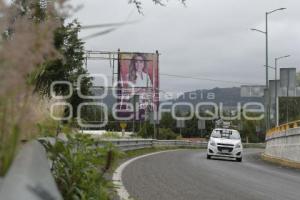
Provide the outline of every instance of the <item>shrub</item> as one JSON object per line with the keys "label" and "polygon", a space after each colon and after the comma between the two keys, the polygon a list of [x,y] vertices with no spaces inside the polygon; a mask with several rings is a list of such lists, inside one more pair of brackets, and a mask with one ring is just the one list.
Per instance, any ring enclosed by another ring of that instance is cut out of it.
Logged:
{"label": "shrub", "polygon": [[67,141],[58,140],[53,145],[49,142],[44,141],[42,142],[48,151],[49,157],[52,161],[52,173],[65,200],[82,199],[91,199],[104,200],[109,199],[111,189],[113,188],[113,184],[104,177],[109,172],[118,156],[118,151],[114,148],[112,144],[107,143],[104,147],[97,147],[95,142],[89,135],[77,134],[67,134]]}
{"label": "shrub", "polygon": [[115,132],[107,131],[109,132],[105,132],[105,133],[101,135],[101,138],[114,139],[119,139],[123,137],[119,134]]}
{"label": "shrub", "polygon": [[163,140],[173,140],[177,138],[177,134],[174,133],[171,129],[167,128],[160,128],[159,131],[158,139]]}

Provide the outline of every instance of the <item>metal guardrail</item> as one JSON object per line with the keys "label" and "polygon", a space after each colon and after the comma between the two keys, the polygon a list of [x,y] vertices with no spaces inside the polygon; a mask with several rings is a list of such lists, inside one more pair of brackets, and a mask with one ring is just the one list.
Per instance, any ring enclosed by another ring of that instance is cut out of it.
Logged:
{"label": "metal guardrail", "polygon": [[[23,146],[5,177],[0,179],[0,200],[39,200],[43,199],[48,200],[58,200],[63,199],[52,176],[50,169],[50,165],[44,148],[37,140],[32,142],[28,143]],[[182,140],[164,140],[142,139],[110,139],[98,141],[96,145],[101,146],[105,145],[108,141],[116,146],[122,151],[137,150],[137,149],[157,147],[177,147],[200,148],[207,148],[207,142],[194,142]],[[55,142],[55,138],[43,138],[43,140],[47,140],[53,143]]]}
{"label": "metal guardrail", "polygon": [[0,193],[0,199],[7,200],[39,200],[43,199],[48,200],[58,200],[63,199],[57,187],[54,179],[51,173],[50,168],[44,147],[37,141],[34,141],[29,143],[25,144],[19,152],[8,172],[1,182]]}
{"label": "metal guardrail", "polygon": [[183,140],[157,140],[155,141],[154,142],[154,146],[175,146],[182,147],[199,148],[206,148],[208,143],[206,142],[194,142]]}
{"label": "metal guardrail", "polygon": [[[196,148],[207,148],[207,142],[195,142],[184,140],[164,140],[144,139],[105,139],[107,140],[102,140],[97,142],[97,145],[102,146],[106,144],[104,143],[110,142],[117,147],[122,151],[124,151],[135,150],[144,148],[161,147],[175,147]],[[246,143],[242,145],[246,148],[265,148],[265,143]]]}
{"label": "metal guardrail", "polygon": [[206,148],[207,144],[207,142],[197,143],[188,141],[180,140],[164,140],[144,139],[105,139],[107,140],[103,140],[97,141],[97,145],[102,146],[106,143],[109,142],[118,147],[121,151],[125,151],[134,150],[145,148],[160,147],[181,147],[202,148]]}
{"label": "metal guardrail", "polygon": [[109,142],[113,144],[113,145],[117,147],[122,151],[137,150],[135,149],[149,148],[153,147],[154,140],[150,139],[107,139],[103,140],[97,141],[97,145],[99,146],[103,146],[105,144]]}
{"label": "metal guardrail", "polygon": [[291,122],[284,124],[283,124],[277,127],[275,127],[267,131],[266,137],[266,141],[267,140],[278,137],[283,137],[282,133],[285,132],[290,129],[299,128],[300,126],[300,120],[295,121]]}

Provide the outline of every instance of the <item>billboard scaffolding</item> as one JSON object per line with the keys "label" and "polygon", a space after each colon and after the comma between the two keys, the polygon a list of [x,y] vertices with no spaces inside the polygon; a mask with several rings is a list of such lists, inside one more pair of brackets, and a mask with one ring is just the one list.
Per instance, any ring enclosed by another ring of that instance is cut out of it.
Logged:
{"label": "billboard scaffolding", "polygon": [[[105,63],[105,66],[110,67],[112,73],[110,86],[103,86],[113,94],[118,104],[116,108],[117,109],[116,114],[118,117],[135,116],[130,120],[125,120],[115,119],[118,121],[133,121],[133,128],[135,121],[140,121],[150,120],[151,116],[155,121],[154,126],[158,125],[158,120],[157,113],[159,105],[159,55],[158,51],[151,53],[129,52],[124,52],[119,50],[117,51],[86,51],[85,56],[85,64],[87,69],[88,63],[95,60]],[[97,89],[100,94],[102,93],[101,89]],[[128,106],[130,104],[133,106]]]}
{"label": "billboard scaffolding", "polygon": [[[159,56],[158,52],[154,53],[119,52],[118,57],[118,101],[120,105],[119,116],[133,115],[134,121],[141,121],[148,120],[152,113],[157,113],[159,102],[159,64],[158,60]],[[123,106],[127,104],[132,103],[135,108],[133,112],[128,111],[128,108]]]}

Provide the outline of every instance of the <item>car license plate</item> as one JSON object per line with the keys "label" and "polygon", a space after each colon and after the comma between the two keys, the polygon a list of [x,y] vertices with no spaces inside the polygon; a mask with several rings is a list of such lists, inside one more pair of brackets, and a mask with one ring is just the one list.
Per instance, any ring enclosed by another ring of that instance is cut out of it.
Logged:
{"label": "car license plate", "polygon": [[227,149],[222,149],[222,153],[229,153],[229,150]]}

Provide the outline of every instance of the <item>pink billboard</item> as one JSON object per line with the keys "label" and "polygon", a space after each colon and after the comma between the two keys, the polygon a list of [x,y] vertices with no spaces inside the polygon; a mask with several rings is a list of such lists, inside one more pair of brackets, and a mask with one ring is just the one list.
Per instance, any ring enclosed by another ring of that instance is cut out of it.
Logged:
{"label": "pink billboard", "polygon": [[118,102],[122,105],[120,110],[119,115],[124,116],[130,114],[128,111],[127,103],[131,103],[135,106],[134,113],[134,118],[137,120],[144,120],[148,118],[154,111],[157,111],[159,100],[159,80],[158,57],[158,53],[119,53],[119,66],[118,71],[119,86],[118,84],[119,92],[119,97]]}

